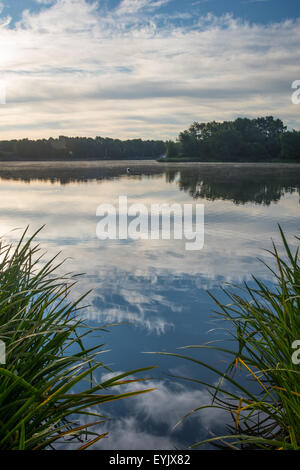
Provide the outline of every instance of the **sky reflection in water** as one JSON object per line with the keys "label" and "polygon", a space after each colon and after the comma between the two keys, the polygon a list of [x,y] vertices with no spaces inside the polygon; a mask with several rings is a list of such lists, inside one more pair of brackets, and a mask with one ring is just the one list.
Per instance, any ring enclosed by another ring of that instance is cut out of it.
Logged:
{"label": "sky reflection in water", "polygon": [[[258,260],[258,256],[271,263],[271,256],[263,250],[271,247],[270,238],[278,239],[277,222],[282,225],[292,244],[296,246],[293,236],[299,234],[299,193],[300,169],[286,172],[275,167],[269,172],[240,168],[235,165],[221,168],[214,172],[212,167],[206,169],[170,168],[166,171],[161,167],[151,171],[145,168],[126,177],[124,168],[95,180],[92,170],[82,178],[73,174],[71,182],[64,174],[64,179],[49,182],[46,173],[39,177],[13,180],[6,175],[0,182],[0,210],[1,232],[7,239],[16,239],[20,231],[10,232],[16,228],[23,228],[29,224],[32,231],[46,223],[38,238],[42,245],[52,253],[62,250],[64,257],[70,257],[64,269],[86,273],[76,290],[76,295],[93,288],[89,298],[90,306],[85,313],[93,325],[121,322],[126,324],[111,327],[109,332],[101,338],[107,345],[106,363],[115,371],[122,371],[155,364],[159,365],[150,384],[159,389],[151,394],[106,407],[105,413],[121,418],[110,422],[111,437],[99,444],[99,448],[132,449],[143,448],[181,448],[207,435],[207,428],[215,430],[228,419],[206,409],[172,433],[171,428],[181,416],[195,407],[209,402],[208,392],[187,382],[173,383],[166,374],[192,375],[211,380],[216,380],[204,371],[180,360],[141,354],[145,351],[172,351],[181,346],[206,342],[224,336],[224,330],[208,331],[217,326],[212,314],[214,305],[206,292],[207,288],[222,299],[219,286],[229,282],[240,284],[251,279],[251,273],[272,283],[270,275]],[[99,241],[96,237],[96,208],[101,202],[117,203],[119,195],[127,195],[129,203],[137,202],[149,205],[155,203],[187,203],[192,201],[205,204],[205,245],[203,250],[196,252],[184,251],[185,240],[133,241]],[[201,358],[221,367],[223,359],[219,354],[201,353]]]}

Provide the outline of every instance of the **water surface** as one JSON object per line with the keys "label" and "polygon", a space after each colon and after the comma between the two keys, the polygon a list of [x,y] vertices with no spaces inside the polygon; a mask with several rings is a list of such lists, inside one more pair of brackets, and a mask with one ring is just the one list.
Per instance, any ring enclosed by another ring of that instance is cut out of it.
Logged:
{"label": "water surface", "polygon": [[[169,375],[196,376],[201,380],[213,381],[217,378],[200,368],[178,359],[142,354],[147,351],[174,351],[181,346],[200,343],[226,337],[213,316],[214,304],[208,295],[207,289],[222,299],[221,286],[231,283],[239,285],[251,280],[251,272],[271,284],[273,279],[257,258],[272,262],[272,257],[264,250],[271,247],[271,238],[279,241],[277,223],[281,224],[293,246],[297,246],[293,236],[299,234],[299,207],[300,167],[296,165],[207,164],[179,165],[165,165],[148,162],[79,163],[69,164],[46,163],[30,164],[26,163],[0,164],[0,218],[2,235],[11,240],[17,239],[22,229],[29,224],[32,232],[45,223],[45,227],[38,237],[41,245],[52,253],[62,250],[63,256],[69,258],[64,269],[85,273],[74,294],[93,289],[89,297],[90,307],[84,311],[90,323],[96,325],[123,323],[112,327],[100,337],[109,350],[105,355],[106,364],[115,371],[123,371],[149,365],[158,365],[148,385],[157,387],[157,392],[105,407],[104,412],[113,418],[108,426],[111,437],[100,443],[98,448],[129,449],[182,448],[222,428],[227,418],[209,410],[203,410],[172,432],[172,426],[188,411],[210,401],[206,389],[186,381],[174,381]],[[96,207],[103,202],[117,204],[119,195],[127,195],[129,203],[137,202],[149,205],[155,203],[201,203],[205,205],[205,245],[202,251],[185,251],[185,240],[101,241],[96,238]],[[225,357],[209,352],[203,352],[197,356],[216,366],[223,367]],[[131,175],[126,174],[126,166],[131,167]]]}

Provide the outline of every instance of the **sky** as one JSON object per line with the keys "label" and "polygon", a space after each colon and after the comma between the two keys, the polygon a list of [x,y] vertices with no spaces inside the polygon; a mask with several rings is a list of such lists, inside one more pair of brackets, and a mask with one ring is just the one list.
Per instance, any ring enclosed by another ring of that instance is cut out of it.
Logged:
{"label": "sky", "polygon": [[252,117],[272,115],[283,119],[289,128],[299,129],[300,106],[292,103],[292,83],[300,78],[300,2],[296,0],[36,0],[0,0],[0,88],[5,90],[6,104],[0,104],[0,139],[56,137],[60,135],[77,136],[159,139],[174,138],[194,121],[227,120],[242,116]]}

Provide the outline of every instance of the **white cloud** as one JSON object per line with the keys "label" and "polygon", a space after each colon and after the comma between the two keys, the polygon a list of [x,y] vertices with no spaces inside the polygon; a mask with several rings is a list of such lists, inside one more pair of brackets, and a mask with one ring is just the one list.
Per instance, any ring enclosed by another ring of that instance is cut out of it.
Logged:
{"label": "white cloud", "polygon": [[[99,434],[106,432],[110,434],[106,437],[94,445],[91,449],[96,450],[168,450],[166,449],[173,450],[180,448],[180,444],[178,440],[169,436],[161,435],[159,433],[155,434],[142,428],[140,420],[136,417],[130,416],[126,417],[119,417],[102,425],[96,426],[91,429]],[[79,443],[74,442],[68,443],[60,444],[59,448],[66,449],[75,449],[79,447]]]}
{"label": "white cloud", "polygon": [[120,15],[131,14],[132,14],[142,11],[140,10],[145,10],[152,11],[170,2],[170,0],[155,0],[157,1],[149,0],[122,0],[116,10],[116,13]]}
{"label": "white cloud", "polygon": [[[211,397],[206,389],[192,389],[178,383],[169,383],[163,380],[151,380],[144,382],[140,382],[114,387],[115,392],[123,393],[154,388],[157,390],[122,401],[124,406],[122,416],[109,415],[107,406],[104,413],[112,420],[92,429],[98,433],[109,432],[108,438],[100,441],[95,445],[93,449],[120,450],[144,450],[149,449],[153,450],[166,449],[172,450],[185,448],[190,444],[197,441],[201,436],[208,436],[210,430],[222,427],[227,423],[231,422],[231,417],[225,412],[216,409],[208,408],[193,414],[184,422],[174,429],[175,424],[187,413],[191,412],[194,408],[211,403]],[[185,423],[193,421],[193,435],[189,436],[190,442],[186,442],[186,432]],[[115,372],[111,374],[102,375],[101,380],[105,380],[122,372]]]}
{"label": "white cloud", "polygon": [[[155,388],[156,390],[150,393],[136,397],[132,403],[126,402],[130,409],[134,408],[135,413],[139,413],[144,415],[148,421],[150,420],[155,423],[167,425],[170,430],[188,413],[197,408],[211,404],[211,396],[207,389],[192,389],[178,382],[170,383],[162,381],[148,381],[142,384],[138,383],[132,384],[126,388],[128,392],[148,388],[150,389]],[[222,411],[211,408],[206,408],[191,415],[191,419],[196,419],[199,426],[210,429],[217,424],[224,423],[227,418],[227,414]]]}
{"label": "white cloud", "polygon": [[55,0],[34,0],[37,2],[35,3],[50,5],[48,4],[54,3]]}
{"label": "white cloud", "polygon": [[139,313],[131,311],[129,308],[125,309],[120,307],[99,309],[95,311],[95,307],[91,307],[87,310],[87,314],[86,316],[89,321],[93,320],[102,324],[121,323],[128,323],[137,327],[141,327],[149,332],[153,332],[158,335],[164,334],[168,330],[174,327],[173,323],[167,321],[163,318],[159,316],[152,316],[148,314],[147,310],[144,311],[140,309]]}
{"label": "white cloud", "polygon": [[6,24],[0,25],[2,79],[7,82],[7,104],[0,117],[3,138],[26,136],[37,137],[63,134],[78,135],[105,135],[125,137],[166,137],[175,135],[194,120],[229,119],[241,115],[252,116],[270,114],[278,115],[288,121],[291,126],[297,127],[299,108],[291,103],[291,83],[299,78],[300,36],[299,19],[264,25],[246,23],[227,15],[218,18],[212,15],[195,18],[191,28],[191,19],[178,25],[171,15],[162,17],[157,9],[166,1],[123,0],[115,11],[109,11],[96,2],[91,3],[84,0],[58,0],[55,4],[46,6],[38,14],[25,10],[21,21],[13,27]]}

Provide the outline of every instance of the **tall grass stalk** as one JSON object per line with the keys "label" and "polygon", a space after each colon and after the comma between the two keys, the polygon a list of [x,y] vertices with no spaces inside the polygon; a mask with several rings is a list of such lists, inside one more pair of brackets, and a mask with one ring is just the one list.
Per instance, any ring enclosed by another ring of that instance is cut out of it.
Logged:
{"label": "tall grass stalk", "polygon": [[[101,343],[89,349],[84,344],[94,329],[89,328],[81,318],[80,305],[85,296],[78,298],[75,302],[70,300],[70,290],[74,288],[77,279],[69,275],[63,277],[57,274],[59,266],[55,257],[47,262],[43,262],[39,246],[34,244],[35,234],[26,241],[27,233],[25,232],[16,247],[2,242],[0,246],[0,340],[4,342],[6,347],[6,363],[0,366],[0,449],[21,450],[43,449],[54,447],[63,439],[78,439],[78,448],[84,449],[107,436],[106,432],[96,433],[92,427],[105,421],[102,410],[105,403],[147,392],[148,390],[124,394],[114,393],[113,387],[128,383],[127,376],[150,368],[136,370],[115,376],[101,383],[96,382],[95,372],[101,370],[108,372],[100,358],[105,349]],[[80,393],[75,387],[80,385]],[[89,424],[81,424],[84,419]]]}
{"label": "tall grass stalk", "polygon": [[[275,268],[264,265],[274,275],[275,287],[270,287],[253,276],[254,288],[245,283],[239,296],[235,291],[224,290],[230,302],[226,304],[220,303],[217,298],[210,294],[218,307],[218,317],[230,323],[230,330],[235,347],[231,349],[217,347],[209,344],[188,346],[182,349],[214,349],[228,358],[228,366],[225,372],[194,357],[181,354],[161,353],[189,360],[213,372],[216,376],[218,385],[209,384],[198,378],[187,379],[206,387],[210,390],[212,397],[211,403],[191,411],[183,419],[204,408],[221,409],[229,413],[233,420],[229,428],[229,433],[223,436],[215,436],[207,440],[195,443],[192,447],[198,447],[209,442],[220,447],[228,446],[232,449],[275,449],[300,450],[300,366],[292,358],[296,352],[293,348],[293,343],[300,339],[300,280],[299,247],[293,254],[281,228],[279,226],[284,253],[281,257],[274,242],[271,253],[275,262]],[[245,381],[244,372],[252,383]]]}

